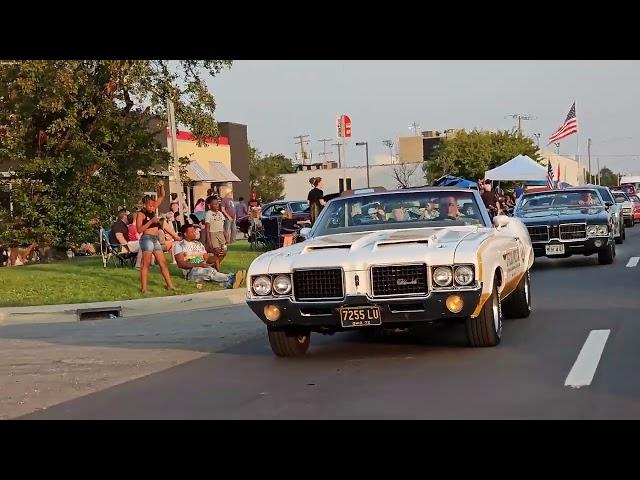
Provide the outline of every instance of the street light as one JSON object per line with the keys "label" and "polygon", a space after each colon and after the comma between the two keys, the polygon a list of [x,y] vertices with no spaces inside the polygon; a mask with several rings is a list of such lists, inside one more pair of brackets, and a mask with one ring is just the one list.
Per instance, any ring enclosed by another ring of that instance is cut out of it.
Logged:
{"label": "street light", "polygon": [[365,146],[366,154],[366,164],[367,184],[367,188],[370,188],[369,169],[369,165],[368,146],[368,142],[356,142],[355,146]]}

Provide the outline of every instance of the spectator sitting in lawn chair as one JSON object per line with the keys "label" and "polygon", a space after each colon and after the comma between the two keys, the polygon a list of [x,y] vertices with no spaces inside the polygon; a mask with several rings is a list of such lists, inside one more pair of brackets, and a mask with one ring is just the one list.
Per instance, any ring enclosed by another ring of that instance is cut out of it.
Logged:
{"label": "spectator sitting in lawn chair", "polygon": [[204,245],[198,241],[194,225],[190,224],[186,224],[181,227],[181,232],[183,239],[175,243],[173,250],[177,264],[181,269],[186,280],[195,282],[210,281],[223,285],[227,288],[239,288],[244,280],[245,275],[245,271],[239,271],[234,274],[224,274],[215,269],[210,263],[215,262],[215,257],[207,253]]}

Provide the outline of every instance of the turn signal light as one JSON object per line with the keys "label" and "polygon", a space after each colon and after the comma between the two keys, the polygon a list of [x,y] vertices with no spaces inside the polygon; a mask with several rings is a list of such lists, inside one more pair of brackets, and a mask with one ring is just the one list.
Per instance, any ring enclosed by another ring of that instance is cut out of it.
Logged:
{"label": "turn signal light", "polygon": [[463,307],[464,307],[464,303],[462,299],[459,295],[449,295],[446,300],[446,306],[449,311],[456,314],[462,311]]}

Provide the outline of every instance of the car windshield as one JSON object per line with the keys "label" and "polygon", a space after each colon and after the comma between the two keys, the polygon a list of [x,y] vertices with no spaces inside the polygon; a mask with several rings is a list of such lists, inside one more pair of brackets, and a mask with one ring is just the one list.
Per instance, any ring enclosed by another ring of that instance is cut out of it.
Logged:
{"label": "car windshield", "polygon": [[576,207],[589,206],[602,206],[602,203],[595,191],[586,190],[584,191],[570,191],[548,192],[543,192],[536,194],[530,194],[523,197],[517,210],[526,210],[556,208]]}
{"label": "car windshield", "polygon": [[612,194],[617,204],[618,203],[623,203],[627,201],[628,201],[628,199],[626,195],[624,193],[620,192],[612,192]]}
{"label": "car windshield", "polygon": [[292,211],[292,212],[297,213],[301,213],[308,212],[309,208],[309,206],[307,202],[292,202],[289,204]]}
{"label": "car windshield", "polygon": [[333,200],[323,209],[312,232],[312,236],[319,236],[340,233],[374,231],[379,230],[450,226],[488,226],[488,217],[483,216],[484,205],[479,206],[473,193],[469,191],[418,191],[344,198]]}

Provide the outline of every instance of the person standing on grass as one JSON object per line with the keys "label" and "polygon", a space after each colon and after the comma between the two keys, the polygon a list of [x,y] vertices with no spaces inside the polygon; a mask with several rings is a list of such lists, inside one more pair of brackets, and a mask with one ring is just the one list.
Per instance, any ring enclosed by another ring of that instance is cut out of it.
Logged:
{"label": "person standing on grass", "polygon": [[226,243],[224,233],[224,228],[225,216],[220,210],[219,201],[213,197],[209,197],[207,205],[209,209],[206,213],[205,218],[205,238],[207,251],[214,255],[213,267],[220,272],[220,265],[226,254]]}
{"label": "person standing on grass", "polygon": [[231,244],[235,241],[236,233],[236,213],[235,206],[233,200],[233,195],[232,191],[229,191],[222,200],[222,206],[223,212],[227,218],[226,217],[225,224],[225,237],[227,244]]}
{"label": "person standing on grass", "polygon": [[260,202],[257,197],[257,193],[255,191],[250,193],[250,199],[248,205],[251,208],[257,208],[261,206]]}
{"label": "person standing on grass", "polygon": [[155,258],[166,284],[167,290],[175,290],[169,272],[164,256],[162,246],[159,240],[160,221],[156,214],[157,206],[161,204],[165,196],[164,186],[162,182],[158,184],[158,196],[157,201],[147,195],[143,199],[143,208],[137,213],[136,220],[136,226],[138,233],[142,235],[139,242],[142,253],[142,266],[140,270],[140,290],[143,294],[147,293],[148,273],[152,258]]}

